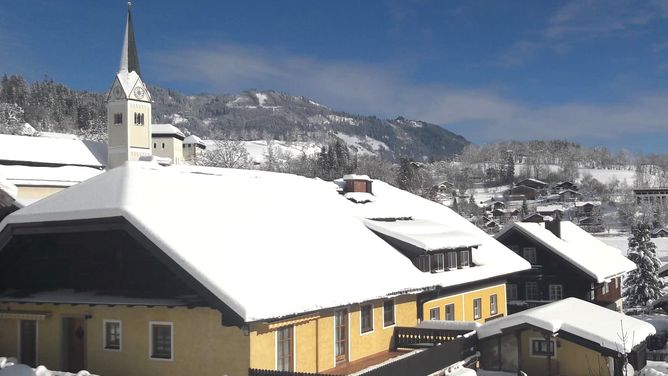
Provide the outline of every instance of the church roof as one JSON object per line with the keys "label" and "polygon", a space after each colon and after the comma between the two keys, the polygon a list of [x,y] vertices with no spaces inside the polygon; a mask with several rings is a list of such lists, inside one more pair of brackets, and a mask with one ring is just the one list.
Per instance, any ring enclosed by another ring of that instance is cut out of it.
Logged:
{"label": "church roof", "polygon": [[153,136],[170,136],[184,140],[185,136],[179,129],[171,124],[152,124],[151,132]]}
{"label": "church roof", "polygon": [[139,75],[141,75],[137,50],[131,15],[130,5],[128,3],[128,10],[125,34],[120,63],[119,72],[125,71],[130,72],[135,72]]}

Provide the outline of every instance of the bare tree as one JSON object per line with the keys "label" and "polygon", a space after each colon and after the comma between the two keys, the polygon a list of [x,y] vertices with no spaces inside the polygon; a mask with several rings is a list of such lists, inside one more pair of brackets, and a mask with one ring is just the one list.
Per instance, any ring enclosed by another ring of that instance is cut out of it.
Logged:
{"label": "bare tree", "polygon": [[241,141],[221,140],[217,140],[198,156],[196,164],[204,166],[243,169],[250,169],[252,166],[252,162],[249,154]]}

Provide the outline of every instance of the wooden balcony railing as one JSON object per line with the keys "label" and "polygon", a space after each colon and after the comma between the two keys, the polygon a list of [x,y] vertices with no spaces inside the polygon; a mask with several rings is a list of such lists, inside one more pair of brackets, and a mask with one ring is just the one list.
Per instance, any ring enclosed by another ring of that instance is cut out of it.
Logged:
{"label": "wooden balcony railing", "polygon": [[258,369],[254,369],[250,368],[249,371],[249,376],[328,376],[330,375],[319,373],[306,373],[302,372],[280,371],[270,370]]}
{"label": "wooden balcony railing", "polygon": [[457,330],[431,329],[411,327],[395,327],[393,337],[393,349],[402,348],[427,348],[436,346],[436,345],[451,341],[464,334],[468,333],[468,330]]}

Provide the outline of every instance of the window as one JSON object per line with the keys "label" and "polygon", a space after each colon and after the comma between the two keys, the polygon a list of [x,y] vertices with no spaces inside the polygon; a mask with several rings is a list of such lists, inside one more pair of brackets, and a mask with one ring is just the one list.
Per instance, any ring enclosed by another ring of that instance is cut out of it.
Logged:
{"label": "window", "polygon": [[525,289],[526,294],[525,297],[526,300],[537,300],[540,298],[539,295],[538,286],[537,282],[526,282]]}
{"label": "window", "polygon": [[293,326],[286,326],[288,327],[279,328],[276,333],[276,337],[277,345],[276,349],[277,369],[279,371],[293,371],[293,361],[294,357],[293,350]]}
{"label": "window", "polygon": [[448,255],[448,268],[451,269],[455,269],[458,267],[457,258],[457,253],[455,252],[449,252]]}
{"label": "window", "polygon": [[439,254],[435,254],[432,256],[434,259],[434,270],[432,271],[443,271],[444,269],[445,256],[441,253],[437,253]]}
{"label": "window", "polygon": [[596,295],[595,294],[595,285],[593,283],[590,285],[589,298],[590,300],[594,300]]}
{"label": "window", "polygon": [[477,298],[473,300],[473,308],[474,320],[480,319],[482,316],[482,309],[481,298]]}
{"label": "window", "polygon": [[506,287],[507,300],[518,300],[518,292],[517,285],[515,284],[507,284]]}
{"label": "window", "polygon": [[437,307],[435,308],[430,309],[430,320],[440,320],[440,309]]}
{"label": "window", "polygon": [[455,321],[455,305],[453,304],[449,304],[445,305],[445,320]]}
{"label": "window", "polygon": [[603,286],[602,287],[602,294],[606,294],[609,293],[609,286],[608,282],[604,282]]}
{"label": "window", "polygon": [[535,264],[537,259],[536,256],[536,248],[534,247],[524,247],[523,250],[523,257],[532,264]]}
{"label": "window", "polygon": [[383,303],[383,318],[384,316],[383,322],[385,327],[390,326],[395,324],[395,312],[394,301],[392,300],[388,300]]}
{"label": "window", "polygon": [[468,267],[469,265],[469,255],[470,255],[469,251],[462,251],[460,256],[461,258],[460,263],[462,268],[463,267]]}
{"label": "window", "polygon": [[157,147],[157,143],[154,143],[153,148],[156,149]]}
{"label": "window", "polygon": [[361,332],[364,333],[369,332],[373,330],[373,305],[362,305],[360,309],[361,321],[360,319],[361,327]]}
{"label": "window", "polygon": [[497,296],[496,294],[492,294],[490,297],[490,315],[496,315],[498,312],[498,301]]}
{"label": "window", "polygon": [[121,321],[109,320],[103,320],[103,342],[105,350],[121,351]]}
{"label": "window", "polygon": [[162,149],[165,149],[165,144],[163,141],[162,145]]}
{"label": "window", "polygon": [[420,255],[418,259],[418,266],[421,271],[426,272],[430,271],[430,259],[429,255]]}
{"label": "window", "polygon": [[134,124],[137,125],[144,125],[144,114],[142,113],[134,113]]}
{"label": "window", "polygon": [[550,284],[549,287],[549,300],[554,301],[563,299],[563,285],[559,284]]}
{"label": "window", "polygon": [[123,116],[122,113],[117,113],[115,114],[114,115],[114,124],[122,124],[123,120]]}
{"label": "window", "polygon": [[555,354],[554,349],[555,351],[555,343],[553,339],[549,341],[541,339],[531,339],[531,356],[554,356]]}
{"label": "window", "polygon": [[154,359],[173,360],[173,324],[170,322],[150,322],[149,326],[150,328],[150,358]]}

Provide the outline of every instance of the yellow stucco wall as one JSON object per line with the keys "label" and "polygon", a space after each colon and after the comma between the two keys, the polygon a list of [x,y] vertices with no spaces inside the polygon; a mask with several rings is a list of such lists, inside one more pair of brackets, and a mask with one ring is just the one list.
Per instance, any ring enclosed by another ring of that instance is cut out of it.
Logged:
{"label": "yellow stucco wall", "polygon": [[[373,304],[373,331],[361,333],[360,322],[360,304],[347,307],[348,313],[348,361],[354,361],[390,349],[391,342],[394,326],[415,326],[417,322],[416,296],[412,295],[395,297],[395,324],[385,327],[383,317],[383,300],[376,300],[367,303]],[[303,372],[321,372],[335,367],[334,344],[334,310],[330,309],[313,314],[310,319],[298,317],[286,322],[305,320],[294,324],[294,355],[295,370]],[[282,323],[273,323],[271,327],[266,324],[254,324],[251,328],[250,340],[251,354],[251,368],[276,369],[276,332],[275,327],[280,327]]]}
{"label": "yellow stucco wall", "polygon": [[[558,369],[559,374],[573,376],[609,375],[607,358],[592,350],[561,338],[556,337],[556,354],[551,360],[553,371]],[[541,356],[531,355],[531,339],[539,339],[543,338],[542,334],[538,331],[534,330],[524,330],[521,335],[521,369],[529,375],[538,375],[547,374],[547,357]]]}
{"label": "yellow stucco wall", "polygon": [[[482,323],[491,316],[502,315],[506,316],[506,292],[505,283],[482,288],[453,294],[441,297],[424,303],[423,308],[423,316],[424,320],[429,320],[430,316],[430,309],[439,307],[440,320],[445,320],[445,306],[451,304],[455,304],[455,321],[476,321]],[[481,299],[482,309],[482,315],[480,319],[474,320],[473,300],[479,298]],[[495,294],[497,295],[497,313],[493,315],[490,311],[490,297]]]}
{"label": "yellow stucco wall", "polygon": [[[90,372],[106,376],[145,375],[205,375],[218,376],[226,374],[230,376],[248,375],[250,338],[243,335],[242,329],[235,327],[225,327],[221,325],[221,315],[218,311],[207,308],[186,308],[106,306],[31,304],[0,304],[0,310],[31,311],[50,311],[50,316],[38,322],[38,362],[50,369],[62,369],[62,318],[92,316],[85,321],[86,345],[86,367]],[[173,322],[173,361],[149,359],[149,321]],[[0,353],[4,356],[17,356],[18,321],[14,319],[0,319]],[[120,320],[122,324],[122,343],[120,352],[103,350],[103,320]]]}
{"label": "yellow stucco wall", "polygon": [[18,199],[40,199],[61,191],[67,187],[34,186],[22,186],[17,186],[18,190]]}

